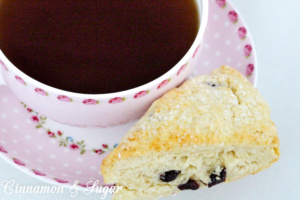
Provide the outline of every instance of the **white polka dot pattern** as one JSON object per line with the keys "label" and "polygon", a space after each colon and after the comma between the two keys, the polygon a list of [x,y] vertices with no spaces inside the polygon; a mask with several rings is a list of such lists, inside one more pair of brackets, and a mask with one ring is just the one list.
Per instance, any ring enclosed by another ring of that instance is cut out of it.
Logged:
{"label": "white polka dot pattern", "polygon": [[223,65],[228,65],[236,69],[246,77],[253,85],[255,82],[256,59],[253,53],[254,45],[244,22],[241,17],[228,1],[223,0],[221,5],[219,1],[211,0],[209,1],[210,13],[205,38],[201,47],[197,62],[198,64],[196,71],[200,74],[209,74],[214,69],[218,68]]}

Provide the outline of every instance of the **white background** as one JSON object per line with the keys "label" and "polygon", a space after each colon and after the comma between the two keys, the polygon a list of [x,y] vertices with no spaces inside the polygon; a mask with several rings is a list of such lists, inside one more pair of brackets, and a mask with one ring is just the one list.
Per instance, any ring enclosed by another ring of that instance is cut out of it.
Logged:
{"label": "white background", "polygon": [[[165,198],[165,199],[182,200],[261,200],[296,200],[300,199],[300,109],[300,83],[299,79],[300,73],[300,0],[253,0],[249,1],[243,0],[232,0],[233,4],[244,18],[252,34],[254,42],[256,46],[259,67],[258,80],[258,88],[265,99],[269,102],[272,112],[272,118],[275,122],[278,128],[281,145],[281,159],[269,169],[257,174],[229,184],[222,184],[208,189],[204,189],[194,192],[183,192],[174,197]],[[0,159],[0,180],[15,180],[21,185],[28,185],[35,186],[48,184],[37,180],[23,173],[12,167],[4,161]],[[53,199],[59,200],[76,199],[101,199],[99,194],[85,195],[81,193],[75,198],[71,198],[68,189],[65,190],[65,194],[57,195],[50,194],[48,195],[22,195],[14,194],[9,196],[4,194],[0,186],[0,200],[12,200],[27,199],[31,200],[44,199],[48,200]],[[107,200],[112,197],[108,196]]]}

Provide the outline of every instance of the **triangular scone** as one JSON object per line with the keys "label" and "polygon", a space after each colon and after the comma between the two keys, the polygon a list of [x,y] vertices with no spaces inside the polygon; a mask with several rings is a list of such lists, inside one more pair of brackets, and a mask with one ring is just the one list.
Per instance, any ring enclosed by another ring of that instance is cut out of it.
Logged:
{"label": "triangular scone", "polygon": [[257,90],[237,71],[228,67],[224,66],[212,72],[211,76],[200,76],[185,82],[181,87],[171,90],[161,98],[154,102],[147,112],[127,134],[116,149],[104,160],[101,169],[105,182],[123,187],[124,188],[114,195],[114,200],[130,200],[153,199],[173,194],[185,189],[197,189],[206,186],[210,187],[221,182],[230,182],[251,174],[254,174],[266,168],[279,159],[279,141],[276,127],[270,118],[270,109]]}

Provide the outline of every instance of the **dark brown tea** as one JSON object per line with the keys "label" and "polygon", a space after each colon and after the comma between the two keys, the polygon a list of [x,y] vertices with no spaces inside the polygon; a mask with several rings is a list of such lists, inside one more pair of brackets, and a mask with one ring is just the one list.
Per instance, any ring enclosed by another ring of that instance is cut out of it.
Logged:
{"label": "dark brown tea", "polygon": [[195,0],[0,0],[0,48],[11,62],[27,75],[45,84],[68,91],[80,93],[93,94],[110,93],[130,89],[142,85],[159,77],[172,68],[185,54],[191,46],[196,37],[200,23],[197,4]]}

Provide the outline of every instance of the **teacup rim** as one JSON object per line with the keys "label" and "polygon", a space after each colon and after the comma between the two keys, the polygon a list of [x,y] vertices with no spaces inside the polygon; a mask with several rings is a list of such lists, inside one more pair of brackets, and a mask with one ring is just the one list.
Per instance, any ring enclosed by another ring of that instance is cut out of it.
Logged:
{"label": "teacup rim", "polygon": [[[4,54],[0,48],[0,58],[9,68],[11,70],[17,75],[22,77],[25,81],[38,88],[44,89],[48,92],[57,94],[64,95],[75,98],[81,98],[85,99],[90,98],[104,99],[111,98],[118,96],[125,96],[129,94],[134,94],[151,88],[156,85],[158,85],[163,81],[169,78],[180,69],[181,66],[185,65],[188,60],[192,57],[194,52],[198,47],[202,40],[203,40],[208,21],[208,14],[209,10],[208,9],[209,5],[208,0],[196,0],[198,4],[202,3],[202,9],[200,15],[201,23],[196,37],[193,43],[189,49],[183,57],[168,71],[157,78],[147,83],[137,87],[117,92],[106,93],[100,94],[89,94],[72,92],[57,88],[51,86],[43,83],[29,76],[16,67]],[[200,5],[198,5],[198,9],[200,9]]]}

